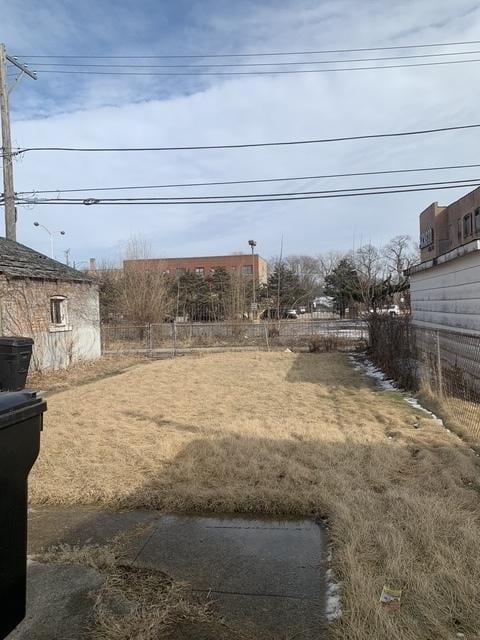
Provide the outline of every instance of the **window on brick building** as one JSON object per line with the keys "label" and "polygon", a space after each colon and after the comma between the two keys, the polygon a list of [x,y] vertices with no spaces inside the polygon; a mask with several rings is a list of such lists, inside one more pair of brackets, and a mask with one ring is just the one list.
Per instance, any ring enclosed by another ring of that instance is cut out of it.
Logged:
{"label": "window on brick building", "polygon": [[253,273],[253,266],[251,265],[244,265],[243,268],[243,274],[246,275],[252,275]]}
{"label": "window on brick building", "polygon": [[196,267],[195,270],[196,275],[198,275],[202,277],[204,276],[204,267]]}
{"label": "window on brick building", "polygon": [[474,230],[476,234],[480,233],[480,208],[478,208],[475,210],[474,221]]}
{"label": "window on brick building", "polygon": [[462,240],[462,222],[461,218],[458,218],[457,223],[457,238],[458,242],[461,242]]}
{"label": "window on brick building", "polygon": [[472,235],[472,215],[473,214],[469,213],[463,217],[463,235],[464,239]]}
{"label": "window on brick building", "polygon": [[68,322],[67,311],[67,299],[62,296],[55,296],[50,299],[50,308],[51,324],[58,326],[66,326]]}

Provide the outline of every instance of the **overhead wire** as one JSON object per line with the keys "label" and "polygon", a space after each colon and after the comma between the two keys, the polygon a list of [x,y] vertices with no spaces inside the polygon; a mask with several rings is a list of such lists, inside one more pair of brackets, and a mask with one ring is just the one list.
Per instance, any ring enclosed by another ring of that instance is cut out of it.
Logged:
{"label": "overhead wire", "polygon": [[193,59],[198,58],[241,57],[257,57],[274,56],[297,55],[316,55],[336,53],[350,53],[374,51],[401,50],[409,49],[432,48],[455,46],[475,45],[480,44],[480,40],[473,40],[469,41],[462,41],[435,43],[400,45],[393,45],[376,47],[343,48],[318,50],[288,51],[228,53],[176,54],[134,55],[120,55],[48,54],[39,55],[37,54],[25,54],[14,56],[30,59],[54,58],[63,59],[152,59],[185,58]]}
{"label": "overhead wire", "polygon": [[296,145],[315,144],[363,140],[421,135],[444,132],[480,128],[480,123],[464,125],[457,125],[427,129],[377,134],[368,134],[352,136],[298,140],[232,144],[173,146],[149,147],[69,147],[51,146],[16,148],[11,155],[16,155],[34,151],[77,152],[137,152],[170,151],[226,149],[289,146]]}
{"label": "overhead wire", "polygon": [[253,76],[276,75],[314,74],[359,71],[394,69],[403,68],[424,67],[465,64],[480,62],[479,58],[465,60],[449,60],[437,62],[429,62],[405,64],[365,66],[359,67],[343,67],[333,68],[311,69],[279,70],[257,71],[216,71],[194,72],[162,72],[118,71],[96,71],[45,69],[38,70],[32,69],[39,74],[62,74],[120,76],[193,76],[197,77],[206,76]]}
{"label": "overhead wire", "polygon": [[[380,195],[385,195],[399,193],[431,191],[472,186],[472,184],[466,184],[462,185],[453,185],[430,187],[391,190],[385,191],[378,191],[338,194],[330,194],[306,196],[294,196],[274,198],[260,198],[248,200],[232,200],[196,201],[189,202],[179,201],[167,202],[169,201],[145,202],[119,202],[115,203],[107,202],[96,202],[95,206],[119,206],[164,205],[211,204],[232,204],[253,203],[306,200],[365,196]],[[86,202],[61,202],[54,200],[50,202],[44,201],[29,201],[17,202],[17,204],[34,205],[52,205],[71,206],[86,205]]]}
{"label": "overhead wire", "polygon": [[342,64],[359,62],[380,61],[386,61],[408,59],[420,59],[451,56],[472,55],[480,54],[480,50],[477,49],[472,51],[466,51],[408,55],[376,57],[339,59],[335,60],[323,60],[259,62],[239,63],[234,62],[226,63],[182,64],[149,64],[85,63],[63,63],[59,62],[49,63],[35,63],[35,68],[42,67],[69,67],[108,68],[176,68],[197,69],[221,67],[246,67],[269,66],[292,66],[334,64]]}
{"label": "overhead wire", "polygon": [[149,185],[94,187],[45,189],[41,190],[17,191],[17,195],[40,194],[51,194],[88,192],[105,191],[120,191],[124,190],[182,188],[186,188],[202,186],[218,186],[244,184],[251,184],[281,182],[298,181],[350,177],[382,175],[404,173],[424,172],[450,170],[454,170],[480,167],[480,163],[473,164],[453,165],[444,165],[429,167],[358,172],[297,176],[235,180],[212,181],[206,182],[191,182]]}
{"label": "overhead wire", "polygon": [[195,196],[183,197],[179,196],[163,197],[113,198],[55,198],[45,199],[17,197],[16,201],[20,204],[90,205],[161,204],[198,204],[263,202],[291,200],[312,199],[327,197],[349,197],[355,195],[369,195],[429,190],[451,188],[470,187],[480,183],[480,178],[395,185],[389,185],[362,187],[355,187],[314,191],[304,191],[284,193],[271,193],[207,196]]}

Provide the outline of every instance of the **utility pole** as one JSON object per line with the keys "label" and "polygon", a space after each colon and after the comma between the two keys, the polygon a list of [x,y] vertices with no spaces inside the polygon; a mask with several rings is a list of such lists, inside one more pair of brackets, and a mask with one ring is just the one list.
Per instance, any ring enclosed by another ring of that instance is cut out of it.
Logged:
{"label": "utility pole", "polygon": [[[10,123],[9,110],[9,95],[20,79],[25,74],[36,80],[37,76],[24,65],[18,62],[16,58],[8,55],[4,44],[0,42],[0,113],[2,137],[3,179],[3,194],[5,213],[5,236],[7,239],[16,240],[16,217],[15,198],[13,180],[13,172]],[[19,69],[20,73],[16,78],[10,88],[7,85],[7,61],[15,67]]]}
{"label": "utility pole", "polygon": [[65,250],[64,249],[65,261],[66,265],[69,266],[70,266],[69,261],[69,257],[71,249],[69,248]]}

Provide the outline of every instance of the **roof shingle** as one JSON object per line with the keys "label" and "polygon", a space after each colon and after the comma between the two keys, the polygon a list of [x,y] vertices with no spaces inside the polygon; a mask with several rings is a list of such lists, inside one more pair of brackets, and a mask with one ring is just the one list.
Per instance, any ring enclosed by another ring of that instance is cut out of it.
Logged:
{"label": "roof shingle", "polygon": [[0,273],[8,277],[17,278],[24,278],[48,280],[74,281],[92,283],[95,282],[85,274],[46,256],[26,246],[11,240],[0,237]]}

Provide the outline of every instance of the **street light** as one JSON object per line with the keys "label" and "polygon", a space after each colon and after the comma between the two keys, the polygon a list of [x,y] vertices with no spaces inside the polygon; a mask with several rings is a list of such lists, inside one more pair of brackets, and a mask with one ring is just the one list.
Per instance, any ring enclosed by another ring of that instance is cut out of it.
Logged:
{"label": "street light", "polygon": [[65,231],[61,230],[57,231],[57,230],[50,231],[48,228],[36,221],[35,220],[34,225],[34,226],[43,228],[49,235],[50,238],[51,256],[52,259],[55,259],[54,248],[54,235],[56,234],[61,235],[65,235]]}
{"label": "street light", "polygon": [[257,307],[256,300],[256,293],[255,270],[255,260],[254,251],[257,244],[255,240],[249,240],[248,243],[251,248],[252,254],[252,291],[253,295],[252,304],[252,319],[256,318]]}

